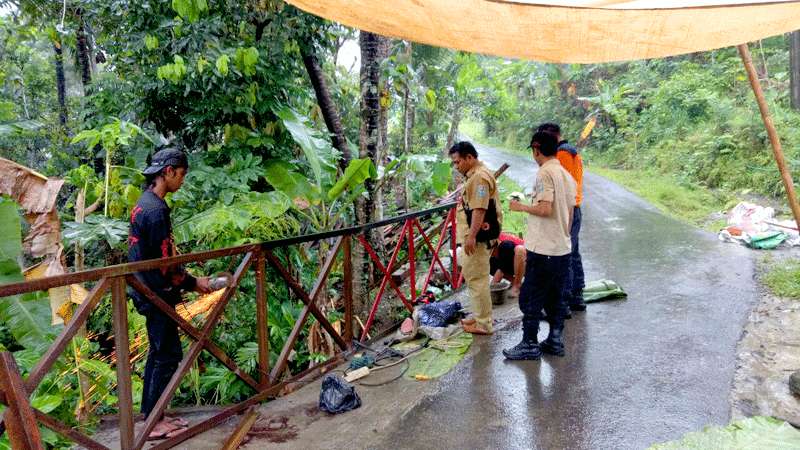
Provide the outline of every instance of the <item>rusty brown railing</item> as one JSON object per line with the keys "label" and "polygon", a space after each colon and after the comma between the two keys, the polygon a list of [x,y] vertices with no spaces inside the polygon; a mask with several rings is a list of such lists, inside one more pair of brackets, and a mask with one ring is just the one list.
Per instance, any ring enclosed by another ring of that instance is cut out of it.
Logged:
{"label": "rusty brown railing", "polygon": [[[460,280],[454,250],[449,272],[438,255],[446,241],[455,251],[455,202],[362,226],[278,240],[106,267],[0,286],[0,298],[79,283],[96,282],[64,328],[26,378],[22,379],[12,355],[8,352],[0,353],[0,403],[8,406],[0,426],[0,433],[7,431],[13,448],[28,449],[43,448],[36,424],[42,425],[87,448],[106,449],[104,445],[53,417],[31,406],[29,398],[109,290],[111,294],[113,326],[115,339],[120,449],[142,449],[148,436],[173,397],[182,380],[202,351],[206,350],[253,390],[254,394],[242,402],[224,407],[219,413],[156,445],[157,449],[169,448],[211,428],[254,405],[276,396],[290,384],[313,375],[342,360],[344,353],[350,350],[353,342],[353,281],[352,250],[354,241],[362,244],[383,275],[378,292],[373,302],[367,324],[362,331],[361,340],[365,338],[388,283],[410,311],[410,303],[392,278],[392,272],[400,262],[398,256],[402,243],[406,242],[410,267],[410,300],[416,299],[416,255],[423,242],[431,255],[429,270],[421,291],[426,289],[436,266],[440,267],[451,287],[457,288]],[[156,307],[170,317],[193,342],[139,433],[135,435],[129,348],[126,285],[143,294]],[[140,271],[242,255],[231,281],[219,300],[206,315],[205,322],[200,329],[186,321],[168,304],[133,275]],[[211,340],[211,334],[243,278],[253,266],[256,283],[256,318],[258,349],[257,380],[241,369],[226,353]],[[266,264],[274,268],[284,283],[305,305],[290,333],[274,367],[269,368],[269,339]],[[280,381],[287,368],[290,355],[309,316],[313,316],[338,347],[336,354],[326,361]],[[273,250],[293,245],[334,239],[311,291],[307,292],[275,255]],[[315,303],[341,251],[343,275],[344,326],[341,333],[337,331]],[[402,227],[390,261],[384,266],[364,236],[367,231],[380,227],[398,227],[401,223]],[[419,221],[423,218],[436,216],[446,212],[446,218],[425,231]],[[439,233],[439,240],[435,244],[429,236]]]}

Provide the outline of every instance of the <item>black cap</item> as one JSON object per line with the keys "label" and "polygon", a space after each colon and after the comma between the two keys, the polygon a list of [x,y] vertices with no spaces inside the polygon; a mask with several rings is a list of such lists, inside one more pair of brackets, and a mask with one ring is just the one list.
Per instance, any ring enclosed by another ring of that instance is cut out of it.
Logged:
{"label": "black cap", "polygon": [[188,159],[185,153],[180,150],[173,148],[168,148],[157,151],[153,156],[150,164],[142,173],[146,175],[156,174],[157,173],[167,166],[182,167],[188,168]]}

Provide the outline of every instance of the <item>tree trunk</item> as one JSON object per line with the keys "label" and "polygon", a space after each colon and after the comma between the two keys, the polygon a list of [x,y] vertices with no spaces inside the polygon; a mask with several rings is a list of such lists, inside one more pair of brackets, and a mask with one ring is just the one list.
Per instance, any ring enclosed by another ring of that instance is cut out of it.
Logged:
{"label": "tree trunk", "polygon": [[315,55],[303,46],[301,46],[302,59],[314,89],[318,103],[322,112],[323,118],[330,134],[333,146],[342,153],[342,158],[340,162],[340,166],[343,173],[351,159],[351,156],[343,130],[341,122],[341,117],[336,104],[332,101],[329,89],[323,72]]}
{"label": "tree trunk", "polygon": [[[361,52],[360,85],[361,97],[361,123],[359,139],[359,157],[375,160],[378,153],[380,118],[380,84],[379,51],[381,37],[375,34],[362,31],[359,37]],[[365,251],[361,246],[355,246],[353,254],[354,261],[353,265],[355,274],[353,288],[354,306],[356,314],[364,314],[369,304],[369,276],[371,272],[370,264]],[[365,183],[366,195],[358,198],[356,202],[356,219],[359,224],[367,223],[374,217],[375,183],[368,179]],[[368,240],[373,244],[372,233],[368,233]]]}
{"label": "tree trunk", "polygon": [[433,128],[434,124],[434,113],[431,109],[426,112],[426,125],[428,129],[428,147],[436,147],[436,134]]}
{"label": "tree trunk", "polygon": [[[390,100],[391,99],[387,80],[379,80],[380,90],[380,99],[379,103],[380,107],[379,120],[378,146],[375,161],[376,167],[384,164],[387,158],[388,152],[388,125]],[[375,205],[373,220],[380,220],[384,218],[384,201],[383,184],[376,185],[374,201]],[[385,37],[379,36],[378,61],[378,66],[383,61],[389,57],[391,46],[391,40]],[[383,236],[379,233],[376,237],[379,241],[378,244],[383,249],[384,245]]]}
{"label": "tree trunk", "polygon": [[[412,151],[412,136],[414,109],[411,97],[411,84],[413,81],[410,76],[405,83],[403,95],[403,155],[409,155]],[[408,188],[407,177],[403,177],[400,180],[396,180],[394,184],[395,202],[396,207],[400,210],[406,210],[408,207]],[[408,41],[405,51],[408,65],[412,63],[412,43]]]}
{"label": "tree trunk", "polygon": [[55,59],[56,83],[59,108],[59,122],[66,133],[67,128],[67,116],[66,93],[66,86],[63,61],[63,52],[60,39],[53,42],[53,46]]}
{"label": "tree trunk", "polygon": [[792,107],[796,109],[800,109],[800,31],[795,31],[789,34],[790,69],[790,95]]}
{"label": "tree trunk", "polygon": [[76,48],[77,56],[80,68],[82,84],[85,96],[88,92],[88,89],[91,82],[92,68],[91,62],[92,56],[91,44],[85,29],[85,24],[82,15],[82,10],[79,8],[76,12],[77,18],[79,22],[79,27],[76,34]]}
{"label": "tree trunk", "polygon": [[449,150],[454,144],[457,138],[458,128],[460,123],[461,117],[461,108],[460,104],[456,103],[452,112],[450,128],[448,134],[446,144],[444,150],[446,155]]}

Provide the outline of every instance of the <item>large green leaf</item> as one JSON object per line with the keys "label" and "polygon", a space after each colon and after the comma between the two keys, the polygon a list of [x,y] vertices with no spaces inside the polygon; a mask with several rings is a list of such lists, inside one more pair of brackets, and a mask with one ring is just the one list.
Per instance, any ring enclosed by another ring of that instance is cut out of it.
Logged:
{"label": "large green leaf", "polygon": [[368,179],[377,177],[377,171],[372,161],[367,157],[362,159],[354,159],[350,161],[343,175],[328,192],[328,199],[333,200],[340,196],[344,191],[360,185]]}
{"label": "large green leaf", "polygon": [[462,360],[472,344],[473,336],[468,333],[461,333],[445,339],[430,341],[429,347],[414,355],[409,361],[409,367],[405,374],[406,379],[415,379],[418,375],[431,378],[437,378],[449,372],[458,362]]}
{"label": "large green leaf", "polygon": [[68,244],[77,243],[83,246],[96,241],[104,241],[112,248],[118,246],[127,238],[129,230],[126,222],[98,215],[92,215],[87,217],[85,223],[69,222],[65,223],[64,238]]}
{"label": "large green leaf", "polygon": [[[17,204],[8,198],[0,196],[0,262],[10,260],[16,263],[21,253],[22,248],[21,243],[21,219],[17,209]],[[0,283],[9,282],[0,280]],[[0,276],[2,276],[3,271],[0,271]]]}
{"label": "large green leaf", "polygon": [[306,119],[290,109],[286,108],[276,112],[276,113],[297,144],[301,147],[311,168],[315,178],[316,185],[321,189],[325,180],[324,172],[332,170],[335,171],[335,166],[336,152],[329,141],[319,136],[319,132],[306,125]]}
{"label": "large green leaf", "polygon": [[445,162],[438,162],[433,165],[433,170],[432,185],[435,192],[438,196],[442,196],[446,193],[452,176],[451,169],[451,165]]}
{"label": "large green leaf", "polygon": [[291,201],[284,193],[276,191],[264,193],[254,192],[250,193],[242,200],[236,204],[250,211],[255,216],[261,218],[274,219],[283,215],[291,206]]}
{"label": "large green leaf", "polygon": [[783,421],[767,417],[754,417],[731,423],[724,427],[707,427],[703,431],[688,433],[679,440],[650,446],[650,450],[686,450],[725,449],[736,450],[759,449],[787,450],[800,448],[800,431]]}
{"label": "large green leaf", "polygon": [[[50,326],[51,312],[48,298],[42,295],[30,294],[0,297],[0,322],[9,330],[16,341],[25,348],[31,349],[42,350],[47,347],[54,337],[54,328]],[[16,202],[0,197],[0,285],[24,280],[18,261],[21,253],[21,234],[20,217],[17,211]]]}
{"label": "large green leaf", "polygon": [[298,198],[314,204],[319,203],[320,192],[318,187],[311,184],[305,176],[297,171],[295,166],[284,161],[273,160],[266,163],[265,178],[269,184],[278,191],[282,192],[295,203]]}
{"label": "large green leaf", "polygon": [[0,320],[10,331],[15,340],[21,345],[26,348],[42,352],[48,347],[55,337],[57,329],[51,325],[51,312],[49,298],[45,295],[26,294],[0,298]]}

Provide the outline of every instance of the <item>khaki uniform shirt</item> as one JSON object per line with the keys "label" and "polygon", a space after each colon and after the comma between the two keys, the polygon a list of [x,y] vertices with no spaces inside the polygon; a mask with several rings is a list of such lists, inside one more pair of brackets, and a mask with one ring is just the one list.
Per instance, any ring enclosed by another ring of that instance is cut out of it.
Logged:
{"label": "khaki uniform shirt", "polygon": [[[498,221],[502,226],[502,207],[499,200],[499,195],[496,181],[492,173],[480,160],[466,175],[467,179],[463,191],[463,199],[469,209],[488,209],[490,199],[494,199]],[[466,221],[466,216],[459,201],[457,216],[457,242],[462,243],[469,233],[469,228]]]}
{"label": "khaki uniform shirt", "polygon": [[525,237],[525,246],[529,251],[548,256],[561,256],[571,253],[570,224],[570,214],[576,204],[576,183],[572,176],[563,168],[558,160],[554,158],[548,161],[540,167],[535,181],[533,193],[533,204],[536,205],[540,201],[552,201],[552,215],[548,217],[541,217],[529,213],[527,220],[527,229]]}

